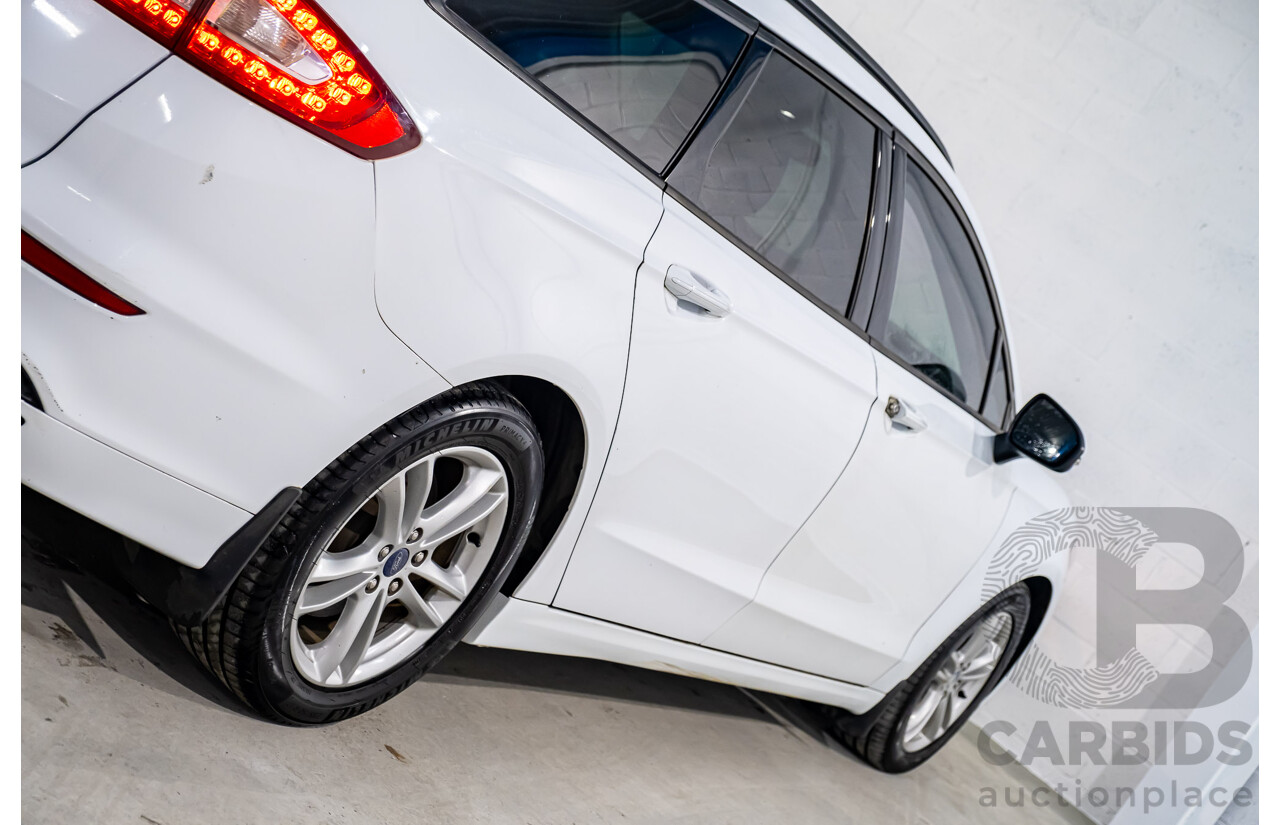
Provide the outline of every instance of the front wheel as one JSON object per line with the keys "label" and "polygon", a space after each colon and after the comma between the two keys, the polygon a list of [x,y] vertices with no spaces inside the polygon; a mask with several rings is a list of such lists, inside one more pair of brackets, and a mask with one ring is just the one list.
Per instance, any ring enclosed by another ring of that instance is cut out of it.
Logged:
{"label": "front wheel", "polygon": [[940,750],[991,692],[1011,665],[1026,628],[1031,606],[1030,592],[1026,584],[1020,582],[1002,592],[972,615],[918,668],[865,734],[849,744],[872,766],[887,773],[901,773],[917,767]]}
{"label": "front wheel", "polygon": [[504,581],[530,529],[542,481],[543,461],[539,438],[527,410],[497,387],[482,386],[448,393],[397,418],[359,442],[314,479],[204,624],[177,630],[196,657],[245,703],[274,721],[303,725],[324,724],[365,712],[407,688],[454,647]]}

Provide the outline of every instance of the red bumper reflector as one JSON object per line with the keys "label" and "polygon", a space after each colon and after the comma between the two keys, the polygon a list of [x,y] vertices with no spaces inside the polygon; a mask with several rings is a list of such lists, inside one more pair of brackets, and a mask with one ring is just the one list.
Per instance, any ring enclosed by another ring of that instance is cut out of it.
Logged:
{"label": "red bumper reflector", "polygon": [[21,259],[63,286],[84,298],[114,313],[124,316],[134,316],[145,314],[143,310],[117,295],[79,270],[24,231],[21,236]]}

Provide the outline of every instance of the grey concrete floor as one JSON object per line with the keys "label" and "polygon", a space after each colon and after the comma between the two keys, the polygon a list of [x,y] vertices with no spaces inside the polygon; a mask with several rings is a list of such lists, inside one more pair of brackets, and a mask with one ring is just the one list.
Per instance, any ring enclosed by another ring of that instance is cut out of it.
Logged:
{"label": "grey concrete floor", "polygon": [[860,822],[935,825],[1083,821],[1064,808],[982,808],[977,800],[982,787],[1019,788],[1035,780],[982,762],[971,738],[957,738],[930,764],[906,776],[883,777],[820,737],[802,703],[749,695],[733,687],[593,661],[462,646],[438,670],[388,704],[346,723],[319,729],[290,729],[249,717],[187,654],[157,612],[120,589],[107,560],[120,537],[24,489],[22,555],[22,805],[24,822],[186,825],[200,823],[581,823]]}

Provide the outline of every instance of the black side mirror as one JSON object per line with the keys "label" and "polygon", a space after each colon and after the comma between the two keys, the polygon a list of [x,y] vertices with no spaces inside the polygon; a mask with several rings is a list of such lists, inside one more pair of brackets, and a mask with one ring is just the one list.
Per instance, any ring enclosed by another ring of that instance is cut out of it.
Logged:
{"label": "black side mirror", "polygon": [[1009,431],[996,437],[994,445],[994,460],[999,463],[1024,455],[1057,472],[1065,472],[1077,464],[1085,449],[1084,436],[1078,426],[1060,405],[1047,395],[1039,394],[1030,400],[1016,416]]}

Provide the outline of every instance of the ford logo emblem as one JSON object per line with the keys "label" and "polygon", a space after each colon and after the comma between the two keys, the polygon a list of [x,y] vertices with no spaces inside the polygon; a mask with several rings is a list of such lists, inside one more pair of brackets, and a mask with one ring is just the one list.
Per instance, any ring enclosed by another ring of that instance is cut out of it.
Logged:
{"label": "ford logo emblem", "polygon": [[384,577],[389,577],[393,576],[405,567],[410,557],[410,553],[408,549],[402,547],[393,554],[388,557],[384,565],[383,572]]}

